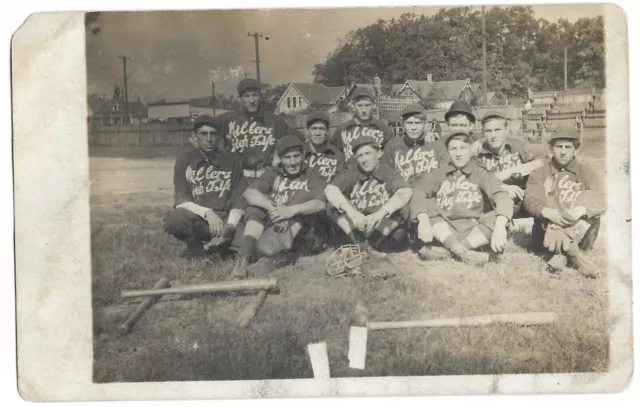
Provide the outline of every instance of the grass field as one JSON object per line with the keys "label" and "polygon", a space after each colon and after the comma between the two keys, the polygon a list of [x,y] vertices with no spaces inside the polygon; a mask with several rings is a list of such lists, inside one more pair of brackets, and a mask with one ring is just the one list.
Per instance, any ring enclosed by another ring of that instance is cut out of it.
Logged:
{"label": "grass field", "polygon": [[[171,159],[110,159],[102,157],[91,161],[92,192],[91,206],[94,337],[94,382],[108,382],[309,378],[313,375],[306,351],[307,343],[327,341],[332,377],[580,372],[605,371],[608,366],[607,279],[588,280],[571,271],[556,275],[546,273],[542,260],[522,248],[529,239],[527,224],[514,234],[501,263],[475,268],[451,261],[421,262],[409,251],[390,255],[399,267],[398,274],[389,280],[369,283],[355,279],[326,277],[323,264],[328,254],[300,258],[298,262],[273,273],[280,281],[281,293],[269,296],[251,326],[241,330],[234,321],[252,296],[229,296],[165,297],[142,317],[129,336],[118,337],[116,328],[137,305],[136,301],[120,299],[121,289],[150,288],[164,275],[172,280],[172,285],[227,280],[232,261],[190,261],[177,258],[183,245],[162,231],[162,216],[171,207]],[[534,327],[501,326],[377,331],[369,334],[366,371],[348,369],[348,332],[357,296],[363,297],[371,320],[384,321],[535,311],[556,311],[560,317],[556,324]],[[604,236],[600,236],[591,257],[606,270]],[[583,151],[595,165],[603,165],[602,148],[594,147]]]}

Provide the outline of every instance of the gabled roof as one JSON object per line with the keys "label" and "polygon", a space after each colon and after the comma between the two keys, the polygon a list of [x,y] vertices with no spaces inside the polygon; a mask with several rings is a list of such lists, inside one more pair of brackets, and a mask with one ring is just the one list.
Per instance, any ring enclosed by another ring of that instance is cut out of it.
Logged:
{"label": "gabled roof", "polygon": [[142,102],[138,101],[132,101],[134,102],[129,102],[129,115],[137,117],[147,117],[148,115],[148,110],[147,108]]}
{"label": "gabled roof", "polygon": [[[495,98],[496,92],[487,92],[487,99],[490,103],[494,96]],[[483,102],[484,104],[484,94],[482,94],[478,100],[478,103],[482,104]]]}
{"label": "gabled roof", "polygon": [[328,87],[322,84],[314,83],[291,83],[278,102],[278,104],[282,101],[292,88],[293,88],[305,98],[309,105],[331,105],[335,104],[338,98],[344,91],[345,87]]}
{"label": "gabled roof", "polygon": [[[392,90],[396,90],[395,93],[399,93],[404,87],[408,86],[422,98],[428,97],[433,91],[441,92],[444,99],[455,100],[458,98],[467,85],[468,81],[465,79],[462,80],[442,81],[433,82],[414,80],[408,80],[397,88],[398,85],[393,85]],[[470,83],[471,90],[474,92],[479,88],[479,84]]]}
{"label": "gabled roof", "polygon": [[338,87],[330,87],[328,88],[329,92],[329,99],[332,103],[336,103],[338,98],[344,93],[346,88],[344,86],[340,86]]}

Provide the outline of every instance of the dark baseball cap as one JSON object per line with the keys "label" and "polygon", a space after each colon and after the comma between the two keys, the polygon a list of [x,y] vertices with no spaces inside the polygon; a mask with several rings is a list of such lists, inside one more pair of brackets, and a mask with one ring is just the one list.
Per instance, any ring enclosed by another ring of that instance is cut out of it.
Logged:
{"label": "dark baseball cap", "polygon": [[375,97],[373,93],[368,87],[364,87],[360,86],[362,87],[356,87],[351,96],[351,100],[354,101],[360,98],[365,97],[369,98],[373,101]]}
{"label": "dark baseball cap", "polygon": [[372,136],[361,136],[356,139],[351,143],[352,153],[355,154],[360,147],[367,145],[373,145],[376,149],[380,149],[381,147],[378,141]]}
{"label": "dark baseball cap", "polygon": [[580,140],[578,132],[576,128],[572,126],[560,126],[555,128],[549,138],[549,142],[553,142],[551,141],[559,139],[575,140],[579,141]]}
{"label": "dark baseball cap", "polygon": [[255,79],[249,78],[245,78],[240,81],[237,87],[238,94],[241,95],[245,92],[249,90],[255,90],[260,91],[260,87],[258,83]]}
{"label": "dark baseball cap", "polygon": [[221,130],[220,125],[220,121],[216,118],[213,117],[209,115],[200,115],[195,119],[193,127],[195,131],[196,130],[201,127],[205,125],[211,126],[219,131]]}
{"label": "dark baseball cap", "polygon": [[286,135],[278,140],[276,144],[276,151],[277,155],[281,157],[285,153],[289,150],[295,148],[299,149],[301,152],[303,149],[302,141],[294,135]]}
{"label": "dark baseball cap", "polygon": [[476,119],[472,112],[472,108],[467,102],[463,101],[455,101],[450,107],[448,111],[445,114],[445,120],[448,120],[451,115],[458,114],[462,114],[466,115],[469,119],[471,123],[475,123]]}
{"label": "dark baseball cap", "polygon": [[418,104],[410,104],[401,112],[401,116],[404,120],[405,116],[416,114],[426,114],[426,111],[422,105]]}
{"label": "dark baseball cap", "polygon": [[507,118],[501,113],[497,111],[490,111],[482,118],[481,123],[484,124],[491,119],[499,118],[502,119],[506,120]]}
{"label": "dark baseball cap", "polygon": [[313,122],[318,121],[324,121],[329,127],[330,123],[330,119],[328,115],[323,111],[313,111],[307,115],[306,122],[307,127],[311,125]]}
{"label": "dark baseball cap", "polygon": [[459,132],[454,132],[450,133],[445,136],[444,141],[445,147],[448,147],[448,145],[452,138],[458,136],[466,136],[470,139],[469,140],[470,145],[473,141],[470,134],[466,132],[462,132],[458,131]]}

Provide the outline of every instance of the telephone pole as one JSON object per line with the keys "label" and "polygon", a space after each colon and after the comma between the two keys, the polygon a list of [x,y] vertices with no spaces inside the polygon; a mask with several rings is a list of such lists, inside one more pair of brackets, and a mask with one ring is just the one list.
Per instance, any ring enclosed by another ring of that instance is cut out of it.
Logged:
{"label": "telephone pole", "polygon": [[215,117],[215,99],[216,101],[215,92],[215,82],[213,81],[211,82],[212,88],[212,97],[211,101],[212,109],[213,116]]}
{"label": "telephone pole", "polygon": [[565,91],[568,90],[567,70],[568,70],[567,59],[567,48],[565,45],[564,50],[564,89]]}
{"label": "telephone pole", "polygon": [[482,43],[483,65],[483,92],[484,96],[483,99],[485,107],[488,103],[487,96],[487,72],[486,49],[486,42],[485,19],[485,6],[482,6]]}
{"label": "telephone pole", "polygon": [[123,72],[124,86],[124,90],[125,112],[128,117],[129,115],[129,108],[128,91],[127,76],[127,72],[126,63],[127,59],[132,59],[129,57],[123,56],[119,56],[120,60],[121,58],[123,62]]}
{"label": "telephone pole", "polygon": [[[262,33],[248,33],[248,36],[250,36],[254,37],[255,43],[255,48],[256,60],[255,58],[256,66],[256,78],[259,86],[261,84],[260,73],[260,67],[259,46],[259,38],[260,38],[264,37]],[[269,37],[265,37],[265,40],[269,40]]]}

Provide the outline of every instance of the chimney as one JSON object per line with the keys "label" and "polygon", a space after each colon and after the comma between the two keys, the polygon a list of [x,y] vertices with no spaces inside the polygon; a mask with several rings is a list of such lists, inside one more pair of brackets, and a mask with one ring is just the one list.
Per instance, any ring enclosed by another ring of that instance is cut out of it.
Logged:
{"label": "chimney", "polygon": [[430,83],[432,82],[432,74],[427,74],[427,82]]}

